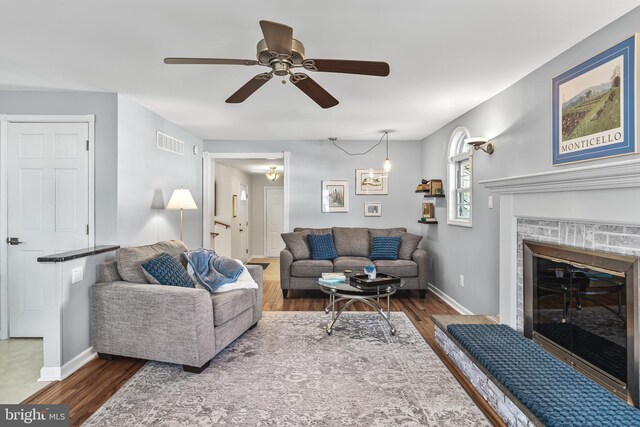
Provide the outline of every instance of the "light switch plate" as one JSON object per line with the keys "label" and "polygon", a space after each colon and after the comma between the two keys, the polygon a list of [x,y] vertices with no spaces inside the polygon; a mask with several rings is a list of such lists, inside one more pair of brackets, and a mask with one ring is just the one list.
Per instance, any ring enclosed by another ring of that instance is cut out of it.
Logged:
{"label": "light switch plate", "polygon": [[493,209],[494,206],[493,201],[493,196],[488,196],[488,207],[489,209]]}
{"label": "light switch plate", "polygon": [[83,280],[83,267],[79,267],[72,269],[72,284],[79,282]]}

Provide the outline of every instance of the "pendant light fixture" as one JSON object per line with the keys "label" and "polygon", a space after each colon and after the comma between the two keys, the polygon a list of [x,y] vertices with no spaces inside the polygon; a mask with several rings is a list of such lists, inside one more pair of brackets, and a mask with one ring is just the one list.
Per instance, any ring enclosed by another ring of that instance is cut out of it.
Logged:
{"label": "pendant light fixture", "polygon": [[385,172],[389,172],[390,171],[392,167],[391,162],[389,158],[389,146],[388,135],[388,131],[385,131],[386,143],[386,157],[385,159],[383,168]]}
{"label": "pendant light fixture", "polygon": [[270,171],[265,174],[266,177],[270,180],[275,182],[280,176],[280,175],[277,171],[277,166],[270,166]]}

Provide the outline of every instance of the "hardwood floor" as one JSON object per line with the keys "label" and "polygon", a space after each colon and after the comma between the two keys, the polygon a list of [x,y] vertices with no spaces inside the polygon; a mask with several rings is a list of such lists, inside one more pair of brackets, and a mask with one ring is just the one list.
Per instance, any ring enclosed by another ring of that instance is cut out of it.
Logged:
{"label": "hardwood floor", "polygon": [[[23,403],[40,404],[50,404],[65,403],[70,405],[71,426],[79,426],[140,369],[144,366],[145,361],[126,358],[117,358],[113,361],[93,360],[63,381],[54,383],[30,397]],[[429,291],[425,299],[419,299],[417,291],[402,291],[392,297],[392,310],[404,312],[471,397],[494,425],[503,426],[504,424],[494,411],[475,390],[471,384],[435,343],[434,334],[434,324],[430,318],[431,314],[457,314],[457,312]],[[290,291],[288,299],[284,300],[279,284],[279,260],[269,259],[265,260],[253,259],[257,262],[270,262],[269,266],[264,272],[263,311],[322,311],[329,300],[321,291]],[[369,307],[362,304],[354,304],[349,309],[356,311],[369,311]]]}

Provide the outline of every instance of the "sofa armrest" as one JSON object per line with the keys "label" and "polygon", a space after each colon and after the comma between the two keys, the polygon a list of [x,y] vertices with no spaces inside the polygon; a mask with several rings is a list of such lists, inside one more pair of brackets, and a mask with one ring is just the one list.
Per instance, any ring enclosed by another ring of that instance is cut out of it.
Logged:
{"label": "sofa armrest", "polygon": [[412,259],[418,266],[418,271],[419,289],[424,290],[428,289],[429,273],[429,259],[428,252],[419,248],[414,250],[412,254]]}
{"label": "sofa armrest", "polygon": [[282,289],[290,289],[291,273],[291,267],[294,261],[292,253],[288,249],[284,248],[280,253],[280,280]]}
{"label": "sofa armrest", "polygon": [[94,284],[91,289],[91,327],[93,348],[95,352],[201,367],[215,355],[215,345],[212,302],[208,291],[201,289],[123,282],[111,282]]}
{"label": "sofa armrest", "polygon": [[263,270],[262,266],[256,265],[246,265],[247,269],[254,280],[258,285],[258,289],[256,289],[256,295],[257,301],[253,308],[253,320],[254,324],[260,320],[262,316],[263,287]]}

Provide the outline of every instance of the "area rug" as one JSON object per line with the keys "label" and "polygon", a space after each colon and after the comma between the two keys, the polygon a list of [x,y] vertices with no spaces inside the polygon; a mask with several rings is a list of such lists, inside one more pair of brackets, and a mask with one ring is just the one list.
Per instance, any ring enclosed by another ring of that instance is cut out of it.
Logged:
{"label": "area rug", "polygon": [[370,312],[344,312],[330,337],[324,332],[329,315],[322,312],[265,312],[257,327],[247,332],[215,357],[209,367],[200,375],[182,372],[181,366],[150,361],[92,416],[86,421],[85,426],[200,426],[223,425],[264,426],[376,426],[405,425],[470,426],[491,425],[402,311],[392,313],[391,318],[398,331],[394,337],[378,314]]}
{"label": "area rug", "polygon": [[249,262],[245,264],[248,265],[257,265],[262,267],[264,271],[265,270],[266,270],[270,264],[271,263],[265,262]]}

